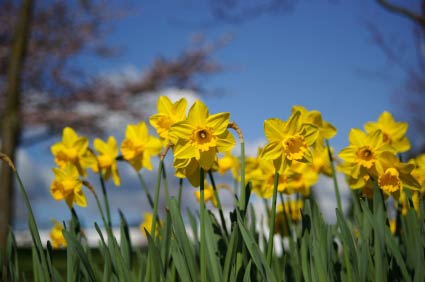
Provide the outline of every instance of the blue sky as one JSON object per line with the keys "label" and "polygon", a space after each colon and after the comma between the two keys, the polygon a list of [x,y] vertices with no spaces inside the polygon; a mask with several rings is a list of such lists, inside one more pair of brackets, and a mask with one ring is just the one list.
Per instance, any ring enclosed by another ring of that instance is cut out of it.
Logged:
{"label": "blue sky", "polygon": [[[348,144],[348,133],[351,127],[362,127],[365,122],[376,120],[384,110],[392,111],[397,119],[405,119],[402,107],[395,102],[395,92],[404,81],[404,73],[388,61],[381,50],[372,43],[370,34],[366,28],[366,23],[372,23],[381,30],[384,35],[395,39],[394,44],[400,41],[411,43],[411,24],[404,19],[388,13],[372,1],[363,0],[346,3],[331,4],[332,1],[299,1],[289,13],[273,15],[267,14],[251,20],[234,25],[222,22],[207,27],[197,24],[211,19],[211,11],[205,1],[128,1],[132,6],[130,15],[116,23],[106,39],[112,44],[122,47],[122,54],[107,60],[83,56],[74,63],[84,67],[87,72],[99,75],[118,73],[126,69],[145,70],[159,56],[174,57],[187,47],[192,36],[201,32],[208,41],[230,33],[234,39],[227,45],[212,54],[215,59],[229,67],[227,71],[201,80],[206,89],[223,89],[225,94],[220,97],[203,98],[212,113],[226,111],[230,112],[233,120],[239,124],[248,143],[256,144],[263,139],[263,121],[274,116],[286,120],[293,105],[302,105],[311,110],[315,109],[321,111],[324,118],[336,126],[338,133],[331,143],[338,151]],[[58,139],[52,139],[22,151],[21,159],[26,166],[24,182],[43,188],[42,192],[32,191],[36,214],[41,222],[49,221],[54,209],[60,217],[67,213],[64,203],[54,202],[49,195],[49,186],[52,176],[50,169],[54,164],[48,148]],[[119,198],[126,193],[130,193],[128,198],[135,197],[128,188],[122,188],[127,190],[111,191],[118,204],[127,200]],[[382,74],[382,78],[369,77],[363,73],[377,71]],[[89,207],[83,213],[95,212],[94,202],[91,206],[89,201]],[[135,222],[141,218],[141,213],[131,217]],[[405,56],[408,61],[411,51],[408,47]],[[182,25],[181,21],[189,21],[192,25]],[[146,206],[146,201],[141,201],[140,206]],[[124,210],[133,205],[128,203]],[[50,208],[44,208],[47,201]],[[137,197],[142,197],[138,191]]]}
{"label": "blue sky", "polygon": [[[324,117],[338,128],[338,134],[332,144],[338,148],[346,146],[348,130],[353,127],[362,127],[365,121],[376,120],[382,111],[389,110],[397,117],[404,118],[401,114],[404,109],[393,103],[395,90],[403,83],[404,73],[391,64],[380,49],[373,44],[365,24],[372,23],[386,36],[410,43],[411,27],[409,22],[384,10],[372,1],[363,0],[346,3],[331,4],[332,1],[299,1],[291,12],[274,15],[268,14],[234,25],[223,22],[218,22],[205,28],[199,23],[207,22],[212,18],[209,6],[203,1],[130,1],[132,15],[117,23],[108,38],[111,43],[123,47],[122,55],[103,61],[94,59],[82,62],[96,73],[113,72],[130,66],[140,70],[146,69],[157,56],[174,57],[189,45],[190,38],[197,33],[202,33],[209,41],[231,33],[234,38],[228,45],[212,54],[215,59],[229,67],[228,71],[203,79],[206,90],[223,89],[224,96],[204,99],[212,112],[230,111],[233,120],[238,122],[249,140],[263,137],[263,120],[272,117],[287,118],[292,105],[298,104],[321,111]],[[385,79],[378,79],[359,73],[378,71],[385,75]]]}

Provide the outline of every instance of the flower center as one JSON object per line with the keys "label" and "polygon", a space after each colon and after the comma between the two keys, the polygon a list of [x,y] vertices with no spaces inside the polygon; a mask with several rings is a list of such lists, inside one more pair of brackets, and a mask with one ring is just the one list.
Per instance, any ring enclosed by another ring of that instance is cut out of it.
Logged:
{"label": "flower center", "polygon": [[399,176],[399,172],[394,168],[388,168],[385,172],[385,173],[381,175],[378,179],[378,184],[381,188],[383,190],[389,193],[395,192],[401,189],[401,182]]}
{"label": "flower center", "polygon": [[356,153],[357,156],[360,164],[367,168],[371,168],[373,164],[374,164],[376,159],[372,148],[368,146],[364,146],[360,148]]}
{"label": "flower center", "polygon": [[66,154],[69,160],[70,161],[74,163],[78,160],[78,154],[75,148],[69,148],[66,150]]}
{"label": "flower center", "polygon": [[210,129],[208,128],[201,128],[193,131],[192,142],[192,144],[202,151],[208,151],[211,147],[215,147],[216,145],[215,139]]}
{"label": "flower center", "polygon": [[98,159],[100,167],[103,169],[110,168],[108,167],[112,166],[113,160],[110,156],[106,155],[101,155],[97,157],[99,158]]}
{"label": "flower center", "polygon": [[305,153],[308,149],[308,147],[305,141],[303,136],[297,135],[299,136],[292,136],[286,139],[283,143],[283,147],[288,159],[291,160],[299,160],[303,158]]}

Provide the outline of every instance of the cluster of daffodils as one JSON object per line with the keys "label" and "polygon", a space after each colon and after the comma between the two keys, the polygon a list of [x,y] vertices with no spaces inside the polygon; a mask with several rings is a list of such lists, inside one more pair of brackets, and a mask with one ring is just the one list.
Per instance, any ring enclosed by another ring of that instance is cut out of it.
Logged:
{"label": "cluster of daffodils", "polygon": [[310,111],[300,106],[293,106],[291,115],[286,121],[276,118],[269,119],[264,122],[264,131],[268,142],[264,147],[259,149],[256,157],[248,157],[246,160],[246,179],[252,183],[252,190],[261,197],[270,198],[273,192],[275,172],[278,172],[278,184],[277,188],[278,192],[289,195],[294,194],[300,194],[304,196],[310,196],[310,189],[317,181],[320,173],[327,175],[331,175],[331,169],[329,156],[327,148],[325,144],[325,140],[333,137],[336,133],[336,129],[329,123],[323,120],[319,111]]}
{"label": "cluster of daffodils", "polygon": [[[66,127],[63,131],[62,140],[51,147],[52,154],[58,167],[53,169],[55,177],[50,188],[51,194],[55,200],[65,200],[70,208],[74,204],[84,207],[88,204],[82,189],[84,183],[88,183],[84,180],[87,176],[87,170],[90,169],[95,173],[101,173],[103,179],[107,181],[112,178],[116,186],[120,186],[120,180],[117,163],[119,156],[119,151],[116,139],[111,135],[106,142],[98,138],[94,138],[94,151],[89,146],[88,137],[80,136],[70,127]],[[145,123],[141,123],[127,126],[125,137],[121,145],[122,158],[130,164],[137,170],[144,168],[152,170],[151,157],[159,154],[162,147],[160,140],[148,134],[148,129]]]}
{"label": "cluster of daffodils", "polygon": [[397,200],[404,201],[405,197],[404,193],[406,188],[410,189],[413,193],[419,192],[424,183],[423,179],[423,161],[422,157],[412,160],[406,163],[399,160],[398,154],[406,151],[410,149],[410,145],[409,141],[405,135],[409,124],[402,122],[396,122],[390,113],[384,111],[376,122],[369,122],[365,124],[364,131],[357,129],[352,129],[349,134],[349,139],[350,145],[339,152],[339,157],[344,161],[338,166],[339,170],[345,174],[349,185],[353,189],[361,189],[364,196],[371,197],[373,194],[374,185],[377,185],[382,191],[385,196],[392,196]]}

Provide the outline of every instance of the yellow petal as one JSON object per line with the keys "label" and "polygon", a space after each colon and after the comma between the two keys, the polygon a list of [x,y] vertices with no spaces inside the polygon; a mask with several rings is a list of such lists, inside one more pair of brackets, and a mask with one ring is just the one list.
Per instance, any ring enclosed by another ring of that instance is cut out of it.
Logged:
{"label": "yellow petal", "polygon": [[266,145],[263,150],[261,156],[264,159],[269,160],[273,160],[279,158],[282,154],[282,147],[280,142],[274,142]]}
{"label": "yellow petal", "polygon": [[201,152],[200,154],[199,163],[202,168],[207,171],[211,168],[213,164],[216,159],[216,152],[215,148],[211,148],[207,151]]}
{"label": "yellow petal", "polygon": [[285,126],[285,123],[281,120],[277,118],[273,118],[271,119],[267,119],[264,123],[264,132],[268,142],[280,142],[284,137],[283,130]]}
{"label": "yellow petal", "polygon": [[231,151],[236,143],[236,141],[233,135],[227,130],[224,133],[219,136],[217,136],[217,140],[216,143],[218,152],[226,152]]}
{"label": "yellow petal", "polygon": [[174,154],[175,158],[180,159],[187,159],[194,158],[199,159],[199,151],[193,146],[188,142],[184,143],[180,143],[182,142],[176,144],[174,150]]}
{"label": "yellow petal", "polygon": [[193,132],[196,128],[194,128],[192,124],[187,121],[181,121],[176,123],[170,128],[169,135],[170,140],[173,144],[177,143],[179,139],[184,140],[188,140],[193,137],[192,136]]}
{"label": "yellow petal", "polygon": [[74,200],[78,206],[85,207],[87,206],[87,201],[85,196],[82,190],[83,189],[80,189],[74,192]]}
{"label": "yellow petal", "polygon": [[78,137],[77,133],[71,128],[69,127],[65,127],[63,130],[63,141],[62,141],[66,147],[71,147],[75,141]]}
{"label": "yellow petal", "polygon": [[230,113],[224,112],[223,113],[219,113],[211,115],[207,118],[207,126],[213,129],[213,134],[215,135],[219,135],[225,132],[227,129],[230,117]]}
{"label": "yellow petal", "polygon": [[349,137],[349,141],[351,145],[355,145],[360,146],[364,145],[365,140],[366,138],[366,134],[362,131],[360,129],[354,128],[350,130]]}
{"label": "yellow petal", "polygon": [[197,100],[192,106],[188,114],[188,120],[193,126],[197,127],[201,127],[205,126],[207,120],[208,114],[209,116],[208,109],[203,102],[199,101],[201,100]]}
{"label": "yellow petal", "polygon": [[171,114],[172,110],[172,103],[168,97],[166,96],[161,96],[158,98],[157,107],[159,113],[164,113],[168,115]]}

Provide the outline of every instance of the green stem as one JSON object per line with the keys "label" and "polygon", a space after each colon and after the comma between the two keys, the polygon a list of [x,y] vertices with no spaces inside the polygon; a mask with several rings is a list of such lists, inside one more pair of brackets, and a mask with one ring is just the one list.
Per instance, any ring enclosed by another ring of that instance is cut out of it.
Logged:
{"label": "green stem", "polygon": [[222,207],[218,192],[211,170],[208,171],[208,172],[211,183],[213,187],[214,195],[217,201],[217,204],[222,227],[226,236],[226,242],[228,239],[229,235],[227,230],[226,223],[224,216]]}
{"label": "green stem", "polygon": [[275,172],[274,181],[273,193],[272,204],[272,208],[270,221],[269,236],[267,252],[267,263],[270,267],[271,265],[273,249],[273,239],[275,223],[276,207],[277,195],[277,191],[279,175],[278,171]]}
{"label": "green stem", "polygon": [[163,168],[162,171],[163,180],[164,184],[164,189],[166,204],[167,208],[169,205],[169,197],[168,184],[166,174],[165,168]]}
{"label": "green stem", "polygon": [[107,220],[107,225],[108,225],[110,229],[112,225],[111,220],[110,207],[106,189],[106,186],[103,177],[102,171],[100,167],[99,168],[99,177],[102,191],[104,202],[106,212]]}
{"label": "green stem", "polygon": [[334,161],[329,143],[329,142],[326,138],[326,144],[330,161],[332,173],[332,176],[334,184],[335,193],[337,201],[338,209],[342,212],[343,212],[340,194],[339,189],[339,187],[336,176],[336,172],[334,164]]}
{"label": "green stem", "polygon": [[239,207],[241,211],[241,215],[243,215],[244,217],[245,211],[246,201],[245,172],[245,147],[244,142],[241,142],[241,154],[240,158],[241,164],[240,186],[241,191],[240,192]]}
{"label": "green stem", "polygon": [[204,191],[204,172],[203,168],[200,168],[200,208],[201,240],[200,256],[201,272],[201,282],[205,282],[207,281],[206,270],[206,257],[205,226],[205,212]]}
{"label": "green stem", "polygon": [[157,222],[158,210],[158,206],[160,190],[161,178],[163,168],[164,164],[162,158],[159,163],[156,186],[155,193],[154,203],[153,214],[153,218],[152,222],[151,229],[152,238],[155,238],[156,226]]}
{"label": "green stem", "polygon": [[146,183],[143,178],[139,170],[137,173],[137,174],[139,181],[140,182],[143,189],[148,199],[149,204],[152,210],[153,210],[154,206],[154,203],[151,195],[147,187]]}
{"label": "green stem", "polygon": [[178,198],[178,206],[180,210],[181,207],[181,202],[182,192],[183,182],[183,178],[179,178],[179,183]]}

